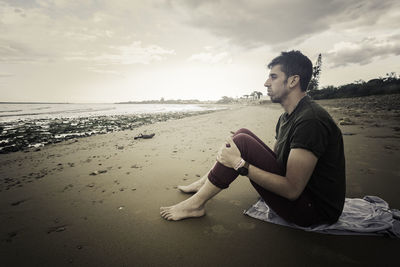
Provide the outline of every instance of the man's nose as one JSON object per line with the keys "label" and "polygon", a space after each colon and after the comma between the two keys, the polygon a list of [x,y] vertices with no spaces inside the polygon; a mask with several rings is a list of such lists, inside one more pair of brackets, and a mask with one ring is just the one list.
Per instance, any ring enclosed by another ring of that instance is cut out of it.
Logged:
{"label": "man's nose", "polygon": [[265,87],[270,87],[270,84],[269,79],[267,79],[264,84]]}

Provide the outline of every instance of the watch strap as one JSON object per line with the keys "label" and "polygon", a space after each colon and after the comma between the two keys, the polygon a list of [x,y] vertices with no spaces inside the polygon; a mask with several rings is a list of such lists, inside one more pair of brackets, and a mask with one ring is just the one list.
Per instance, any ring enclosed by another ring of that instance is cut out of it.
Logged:
{"label": "watch strap", "polygon": [[246,163],[242,157],[238,162],[234,167],[234,168],[236,171],[240,168],[244,166]]}

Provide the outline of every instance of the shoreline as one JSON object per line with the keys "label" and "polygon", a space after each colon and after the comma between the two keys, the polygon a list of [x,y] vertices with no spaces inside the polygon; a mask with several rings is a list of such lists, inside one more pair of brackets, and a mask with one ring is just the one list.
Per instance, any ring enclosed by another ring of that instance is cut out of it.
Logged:
{"label": "shoreline", "polygon": [[88,116],[65,118],[33,119],[0,122],[0,154],[4,154],[12,152],[33,150],[38,151],[45,145],[58,143],[67,140],[92,136],[98,134],[106,134],[112,132],[127,130],[132,130],[140,126],[160,122],[216,112],[223,109],[217,110],[207,110],[199,111],[177,112],[148,113],[125,115]]}

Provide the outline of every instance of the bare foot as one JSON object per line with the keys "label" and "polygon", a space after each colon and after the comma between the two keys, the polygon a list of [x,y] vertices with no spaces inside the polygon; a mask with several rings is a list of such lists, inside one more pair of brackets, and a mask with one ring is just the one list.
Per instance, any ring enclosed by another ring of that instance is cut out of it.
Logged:
{"label": "bare foot", "polygon": [[171,221],[171,220],[175,221],[180,220],[187,218],[194,217],[200,217],[205,215],[205,211],[204,206],[199,206],[193,205],[192,200],[188,199],[186,200],[181,202],[173,206],[167,207],[161,207],[160,210],[160,215],[165,219]]}
{"label": "bare foot", "polygon": [[198,180],[189,185],[183,186],[178,186],[178,189],[184,193],[196,193],[203,185],[205,181],[206,180],[201,179],[199,180]]}

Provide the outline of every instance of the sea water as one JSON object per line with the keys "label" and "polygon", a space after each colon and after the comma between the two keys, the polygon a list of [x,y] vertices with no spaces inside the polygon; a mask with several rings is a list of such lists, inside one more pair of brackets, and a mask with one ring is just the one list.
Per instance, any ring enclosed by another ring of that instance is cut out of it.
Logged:
{"label": "sea water", "polygon": [[16,104],[2,103],[0,106],[0,122],[9,122],[19,120],[53,119],[56,118],[75,118],[84,117],[103,116],[120,115],[143,114],[178,112],[194,112],[220,109],[221,107],[210,105],[184,104],[40,104]]}

